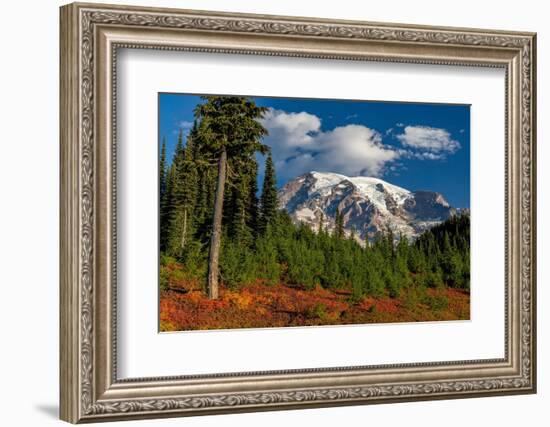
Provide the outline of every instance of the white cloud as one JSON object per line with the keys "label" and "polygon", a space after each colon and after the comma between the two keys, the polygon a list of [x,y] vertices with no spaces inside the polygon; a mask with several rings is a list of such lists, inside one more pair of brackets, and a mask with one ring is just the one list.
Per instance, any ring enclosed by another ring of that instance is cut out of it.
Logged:
{"label": "white cloud", "polygon": [[192,128],[194,123],[192,121],[188,121],[185,120],[177,122],[177,126],[180,128],[185,129],[190,129]]}
{"label": "white cloud", "polygon": [[350,176],[364,175],[369,176],[382,176],[387,170],[393,173],[406,168],[398,159],[441,160],[461,148],[459,142],[452,139],[450,133],[444,129],[421,126],[410,126],[399,123],[395,125],[403,133],[397,134],[397,128],[388,129],[385,133],[385,137],[394,137],[401,142],[402,148],[383,144],[381,132],[360,124],[349,124],[325,131],[321,130],[321,120],[318,116],[305,112],[296,113],[273,109],[269,109],[260,121],[270,133],[264,140],[271,148],[279,179],[285,181],[312,170],[341,173]]}
{"label": "white cloud", "polygon": [[403,133],[395,136],[404,147],[409,147],[420,151],[422,155],[429,156],[430,152],[433,155],[447,153],[455,153],[460,147],[460,143],[457,141],[452,139],[450,133],[445,129],[422,126],[406,126]]}
{"label": "white cloud", "polygon": [[441,160],[445,158],[445,154],[438,154],[431,152],[415,152],[409,151],[406,156],[422,160]]}
{"label": "white cloud", "polygon": [[314,170],[329,172],[337,172],[348,175],[362,175],[379,176],[384,172],[386,164],[395,160],[401,156],[400,151],[383,144],[381,135],[375,130],[362,125],[351,124],[335,128],[329,131],[321,131],[321,121],[317,116],[305,112],[297,113],[289,113],[279,110],[270,109],[262,120],[262,124],[268,129],[269,135],[264,141],[271,146],[278,173],[283,180]]}
{"label": "white cloud", "polygon": [[330,131],[321,133],[315,137],[315,142],[319,152],[315,157],[315,164],[321,164],[323,169],[338,171],[347,175],[362,175],[379,176],[383,173],[385,164],[399,158],[399,153],[391,147],[382,144],[382,137],[377,131],[362,125],[351,124],[342,127],[338,127]]}
{"label": "white cloud", "polygon": [[261,120],[262,125],[268,130],[269,136],[264,140],[271,146],[273,155],[275,161],[296,155],[297,150],[306,149],[313,143],[313,135],[319,131],[321,127],[321,120],[316,116],[307,112],[293,113],[287,113],[281,110],[269,109]]}
{"label": "white cloud", "polygon": [[186,137],[189,133],[190,132],[189,129],[185,129],[181,128],[182,129],[175,129],[171,132],[175,135],[179,135],[181,133],[183,137]]}

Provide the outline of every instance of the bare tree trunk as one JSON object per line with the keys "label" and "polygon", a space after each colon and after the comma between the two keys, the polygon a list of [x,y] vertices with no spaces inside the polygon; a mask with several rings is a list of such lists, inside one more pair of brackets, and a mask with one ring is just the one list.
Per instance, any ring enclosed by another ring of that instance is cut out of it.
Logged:
{"label": "bare tree trunk", "polygon": [[221,240],[222,217],[227,161],[227,154],[224,148],[221,154],[218,165],[218,177],[215,200],[213,223],[213,227],[210,246],[208,276],[208,297],[211,299],[217,299],[219,294],[218,290],[219,270],[219,256]]}
{"label": "bare tree trunk", "polygon": [[182,250],[183,249],[184,249],[186,241],[187,227],[187,208],[185,208],[184,211],[184,219],[183,230],[180,245]]}

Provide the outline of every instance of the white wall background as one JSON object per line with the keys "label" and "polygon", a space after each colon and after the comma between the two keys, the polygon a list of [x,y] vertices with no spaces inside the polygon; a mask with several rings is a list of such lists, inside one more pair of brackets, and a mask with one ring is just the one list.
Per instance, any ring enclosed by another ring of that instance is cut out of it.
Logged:
{"label": "white wall background", "polygon": [[[57,0],[9,2],[2,7],[0,85],[0,198],[0,321],[2,348],[0,352],[0,417],[3,425],[47,426],[62,424],[57,419],[58,385],[58,121],[58,8],[62,3]],[[538,181],[539,301],[538,340],[539,362],[539,394],[533,395],[291,411],[130,422],[124,426],[137,425],[238,426],[313,425],[317,426],[381,424],[395,426],[404,423],[414,426],[516,425],[547,426],[550,379],[547,368],[550,352],[550,337],[545,325],[550,322],[550,293],[545,286],[550,274],[550,270],[545,260],[550,252],[549,234],[550,198],[546,190],[549,180],[550,149],[544,143],[550,136],[550,126],[541,118],[550,116],[549,90],[546,76],[550,75],[550,35],[544,3],[536,0],[483,2],[471,0],[450,3],[438,1],[408,1],[362,2],[355,0],[324,1],[284,0],[265,2],[238,0],[171,0],[152,1],[132,0],[133,4],[188,8],[364,20],[534,31],[538,32],[538,66],[539,168]]]}

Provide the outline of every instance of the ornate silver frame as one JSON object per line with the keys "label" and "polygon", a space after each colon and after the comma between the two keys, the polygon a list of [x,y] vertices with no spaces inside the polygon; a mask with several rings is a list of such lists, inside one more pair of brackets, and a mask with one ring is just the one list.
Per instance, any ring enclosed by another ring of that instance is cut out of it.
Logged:
{"label": "ornate silver frame", "polygon": [[[60,348],[61,419],[74,423],[97,421],[391,402],[536,392],[535,289],[536,267],[535,102],[535,33],[525,33],[346,21],[88,4],[73,4],[61,7],[61,32],[60,133],[61,137]],[[115,158],[114,154],[116,85],[116,51],[117,47],[143,48],[339,59],[501,67],[506,70],[506,193],[506,326],[504,359],[243,373],[166,378],[116,379],[116,307]]]}

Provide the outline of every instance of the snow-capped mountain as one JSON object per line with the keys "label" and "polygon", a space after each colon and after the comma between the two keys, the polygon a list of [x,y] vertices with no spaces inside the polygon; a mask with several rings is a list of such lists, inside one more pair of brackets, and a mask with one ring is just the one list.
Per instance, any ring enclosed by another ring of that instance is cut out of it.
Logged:
{"label": "snow-capped mountain", "polygon": [[315,230],[319,230],[320,224],[329,230],[334,229],[336,213],[338,209],[343,216],[345,232],[349,235],[353,230],[356,237],[360,242],[372,241],[378,233],[391,230],[397,238],[400,234],[409,238],[414,238],[426,230],[456,214],[457,210],[451,207],[440,193],[428,191],[410,191],[373,177],[349,177],[334,173],[322,173],[313,171],[287,182],[279,191],[279,207],[287,210],[296,223],[301,222],[308,224]]}

